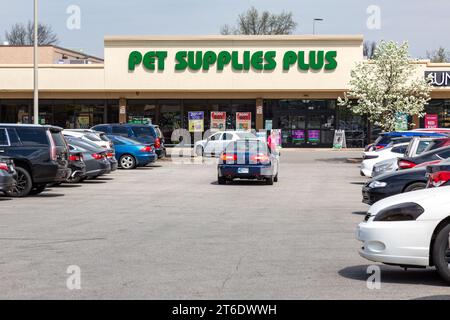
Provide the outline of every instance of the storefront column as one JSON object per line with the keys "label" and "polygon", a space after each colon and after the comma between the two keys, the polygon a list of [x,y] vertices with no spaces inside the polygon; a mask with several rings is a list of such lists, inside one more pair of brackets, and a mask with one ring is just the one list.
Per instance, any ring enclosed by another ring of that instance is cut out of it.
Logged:
{"label": "storefront column", "polygon": [[419,115],[414,115],[412,118],[412,123],[415,125],[411,128],[413,129],[417,129],[420,128],[420,120],[418,116]]}
{"label": "storefront column", "polygon": [[127,102],[125,98],[120,98],[119,101],[119,123],[126,123],[127,121]]}
{"label": "storefront column", "polygon": [[263,99],[261,98],[257,98],[256,101],[256,121],[255,126],[256,124],[256,130],[260,130],[264,129],[263,109]]}

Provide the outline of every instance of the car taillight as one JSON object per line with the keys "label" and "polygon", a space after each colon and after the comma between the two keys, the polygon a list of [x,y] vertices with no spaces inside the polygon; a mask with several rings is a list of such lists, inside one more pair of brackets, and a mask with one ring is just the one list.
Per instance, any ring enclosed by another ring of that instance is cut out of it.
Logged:
{"label": "car taillight", "polygon": [[141,152],[145,152],[148,153],[153,151],[152,147],[150,146],[146,146],[140,149]]}
{"label": "car taillight", "polygon": [[9,171],[9,167],[7,163],[1,162],[0,163],[0,170]]}
{"label": "car taillight", "polygon": [[227,154],[225,153],[221,155],[221,160],[224,161],[236,161],[237,159],[237,155],[235,154]]}
{"label": "car taillight", "polygon": [[270,157],[264,154],[258,154],[250,157],[250,160],[253,162],[262,163],[266,163],[270,161]]}
{"label": "car taillight", "polygon": [[69,161],[81,161],[81,156],[75,155],[70,155],[69,157]]}
{"label": "car taillight", "polygon": [[445,184],[450,181],[450,171],[439,171],[441,172],[437,172],[430,175],[429,184],[430,186],[435,187],[439,187]]}
{"label": "car taillight", "polygon": [[404,160],[400,160],[398,163],[399,168],[402,169],[408,169],[416,167],[417,164],[414,163],[410,161]]}
{"label": "car taillight", "polygon": [[111,152],[108,152],[107,155],[108,158],[113,158],[114,156],[115,155]]}
{"label": "car taillight", "polygon": [[161,144],[161,142],[159,137],[157,137],[154,142],[155,148],[160,148]]}
{"label": "car taillight", "polygon": [[384,149],[384,146],[378,145],[376,145],[375,148],[375,150],[379,150]]}
{"label": "car taillight", "polygon": [[94,153],[95,154],[91,154],[91,155],[94,159],[99,160],[103,158],[104,156],[102,154]]}

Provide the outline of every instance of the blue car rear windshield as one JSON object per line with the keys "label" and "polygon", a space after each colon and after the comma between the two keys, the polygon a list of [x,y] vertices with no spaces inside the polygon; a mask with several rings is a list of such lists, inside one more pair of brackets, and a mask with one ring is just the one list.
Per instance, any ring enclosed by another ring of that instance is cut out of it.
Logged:
{"label": "blue car rear windshield", "polygon": [[267,144],[260,141],[238,140],[227,145],[226,150],[227,153],[263,153],[267,154],[268,153],[268,149]]}
{"label": "blue car rear windshield", "polygon": [[134,126],[133,125],[132,130],[135,136],[139,138],[143,138],[151,136],[155,138],[156,136],[156,132],[153,127],[149,126]]}
{"label": "blue car rear windshield", "polygon": [[129,138],[119,136],[115,136],[114,139],[125,144],[130,145],[143,145],[140,142]]}

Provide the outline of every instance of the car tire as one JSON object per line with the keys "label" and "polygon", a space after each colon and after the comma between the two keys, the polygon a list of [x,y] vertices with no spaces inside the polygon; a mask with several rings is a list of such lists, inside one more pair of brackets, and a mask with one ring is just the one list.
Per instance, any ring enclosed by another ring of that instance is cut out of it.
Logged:
{"label": "car tire", "polygon": [[120,157],[119,162],[121,168],[126,170],[133,169],[136,167],[136,162],[135,158],[131,155],[129,154],[125,154]]}
{"label": "car tire", "polygon": [[41,193],[45,190],[47,186],[45,185],[41,185],[33,187],[29,193],[29,195],[37,195]]}
{"label": "car tire", "polygon": [[450,229],[450,224],[449,224],[439,231],[433,245],[432,252],[433,261],[436,268],[440,276],[446,281],[450,283],[450,270],[449,266],[450,262],[450,249],[449,245]]}
{"label": "car tire", "polygon": [[404,193],[413,191],[425,189],[426,187],[426,183],[418,182],[417,183],[413,183],[408,186],[404,189]]}
{"label": "car tire", "polygon": [[16,184],[13,188],[13,189],[7,192],[7,195],[13,197],[23,197],[27,196],[30,192],[33,184],[31,176],[27,170],[21,167],[16,167],[17,177]]}
{"label": "car tire", "polygon": [[225,185],[227,181],[225,177],[222,177],[218,176],[218,184],[221,185]]}
{"label": "car tire", "polygon": [[265,183],[266,181],[266,185],[273,185],[274,181],[274,177],[272,175],[270,178],[266,178]]}
{"label": "car tire", "polygon": [[199,145],[199,146],[196,147],[196,151],[195,151],[197,156],[203,156],[204,154],[204,149],[203,147]]}

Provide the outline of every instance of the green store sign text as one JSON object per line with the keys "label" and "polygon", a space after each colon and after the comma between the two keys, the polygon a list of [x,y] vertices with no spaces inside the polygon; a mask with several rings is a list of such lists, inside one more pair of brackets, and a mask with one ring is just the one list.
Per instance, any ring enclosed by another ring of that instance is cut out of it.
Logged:
{"label": "green store sign text", "polygon": [[[182,71],[189,69],[194,71],[199,70],[209,70],[213,68],[220,71],[230,67],[235,71],[246,71],[252,69],[258,71],[269,71],[277,68],[277,51],[245,51],[241,52],[235,51],[221,51],[217,53],[213,51],[178,51],[175,55],[175,71]],[[287,51],[284,53],[281,61],[283,70],[286,71],[295,66],[300,70],[306,71],[311,70],[335,70],[337,66],[337,51],[313,51]],[[140,66],[150,71],[163,71],[165,68],[165,63],[168,56],[168,51],[150,51],[143,53],[138,51],[134,51],[129,54],[128,63],[128,70],[131,72]]]}

